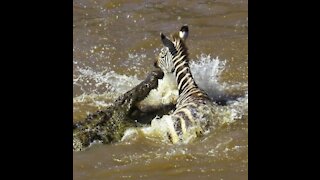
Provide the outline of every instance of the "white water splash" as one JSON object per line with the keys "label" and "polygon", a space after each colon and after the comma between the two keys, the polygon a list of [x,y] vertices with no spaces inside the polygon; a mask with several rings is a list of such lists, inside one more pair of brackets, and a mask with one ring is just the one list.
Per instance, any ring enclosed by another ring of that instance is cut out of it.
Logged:
{"label": "white water splash", "polygon": [[214,97],[221,95],[223,92],[224,87],[219,83],[219,79],[222,71],[223,71],[225,67],[226,61],[220,61],[218,57],[214,58],[213,58],[209,55],[201,54],[197,59],[190,62],[190,68],[193,75],[193,77],[199,87],[208,93],[209,97],[213,98]]}
{"label": "white water splash", "polygon": [[74,80],[74,84],[75,84],[79,81],[86,79],[93,80],[95,83],[95,87],[97,88],[101,86],[110,86],[110,91],[116,91],[122,93],[126,92],[127,91],[131,88],[135,86],[142,81],[135,76],[130,76],[122,75],[118,74],[113,71],[105,72],[96,72],[89,68],[85,69],[81,68],[77,70],[81,73],[76,80],[75,78]]}
{"label": "white water splash", "polygon": [[172,105],[176,104],[178,98],[178,94],[179,94],[175,77],[172,73],[164,73],[164,77],[163,78],[158,80],[158,85],[157,89],[152,89],[147,97],[137,105],[140,110],[145,112],[149,109],[159,109],[167,105]]}

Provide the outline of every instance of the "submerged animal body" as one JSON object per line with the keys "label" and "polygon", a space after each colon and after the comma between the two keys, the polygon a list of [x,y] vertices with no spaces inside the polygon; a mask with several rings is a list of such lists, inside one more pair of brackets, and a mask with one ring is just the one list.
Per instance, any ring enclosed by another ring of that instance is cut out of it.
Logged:
{"label": "submerged animal body", "polygon": [[168,39],[165,35],[161,33],[161,39],[164,46],[161,51],[158,59],[155,63],[155,66],[160,68],[165,73],[170,72],[174,74],[177,84],[179,92],[179,96],[176,105],[176,109],[171,116],[171,122],[167,120],[168,121],[167,136],[172,143],[185,142],[200,136],[217,122],[215,121],[214,116],[215,113],[213,109],[215,105],[204,91],[199,88],[193,78],[189,65],[188,50],[185,44],[189,31],[187,25],[183,25],[178,33],[172,35],[172,40]]}

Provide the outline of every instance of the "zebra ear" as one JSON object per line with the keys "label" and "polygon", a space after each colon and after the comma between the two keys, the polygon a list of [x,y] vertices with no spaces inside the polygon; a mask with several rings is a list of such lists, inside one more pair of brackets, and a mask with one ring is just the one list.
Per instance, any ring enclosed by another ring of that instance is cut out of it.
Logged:
{"label": "zebra ear", "polygon": [[162,42],[164,46],[168,47],[171,54],[174,55],[178,52],[177,51],[175,48],[173,43],[162,33],[160,33],[161,39]]}
{"label": "zebra ear", "polygon": [[162,33],[160,33],[162,44],[163,42],[163,45],[169,48],[172,46],[174,46],[172,42]]}
{"label": "zebra ear", "polygon": [[188,36],[189,30],[188,25],[183,25],[180,30],[179,33],[179,37],[184,40],[186,40]]}

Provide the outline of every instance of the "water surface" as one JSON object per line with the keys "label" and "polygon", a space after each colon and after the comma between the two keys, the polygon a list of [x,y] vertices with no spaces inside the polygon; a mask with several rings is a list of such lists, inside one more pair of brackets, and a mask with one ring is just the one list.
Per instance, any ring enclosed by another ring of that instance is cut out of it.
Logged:
{"label": "water surface", "polygon": [[73,152],[73,171],[74,179],[117,179],[121,178],[142,179],[194,179],[200,177],[204,179],[248,179],[248,122],[247,118],[248,44],[248,2],[239,0],[195,1],[143,1],[137,0],[127,1],[119,0],[115,1],[101,0],[73,0],[73,72],[74,122],[83,119],[89,113],[105,107],[111,103],[121,94],[129,90],[143,80],[152,69],[153,63],[162,46],[159,35],[161,31],[167,35],[178,30],[181,25],[188,24],[190,31],[187,43],[190,55],[192,73],[200,87],[204,88],[212,98],[227,96],[229,100],[239,98],[238,101],[229,101],[225,108],[234,111],[234,122],[226,125],[198,140],[186,145],[171,145],[141,136],[131,140],[110,145],[95,145],[83,152]]}

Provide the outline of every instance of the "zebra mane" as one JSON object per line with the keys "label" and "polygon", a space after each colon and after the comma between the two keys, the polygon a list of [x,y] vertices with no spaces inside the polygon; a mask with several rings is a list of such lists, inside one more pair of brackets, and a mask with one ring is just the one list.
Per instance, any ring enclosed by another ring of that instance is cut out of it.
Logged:
{"label": "zebra mane", "polygon": [[[184,58],[186,62],[189,62],[189,56],[188,49],[186,45],[184,40],[180,38],[179,34],[177,33],[173,34],[172,36],[174,47],[176,50],[179,56],[185,56]],[[173,55],[172,52],[171,54]]]}

